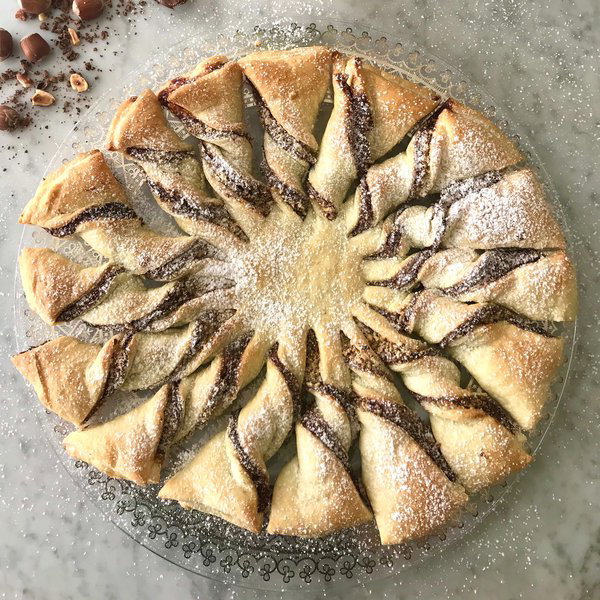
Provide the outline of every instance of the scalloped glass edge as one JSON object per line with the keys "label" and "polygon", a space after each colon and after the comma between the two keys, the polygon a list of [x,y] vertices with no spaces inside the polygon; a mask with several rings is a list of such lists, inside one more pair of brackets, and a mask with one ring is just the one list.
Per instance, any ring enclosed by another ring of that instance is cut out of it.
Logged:
{"label": "scalloped glass edge", "polygon": [[[262,546],[249,542],[254,536],[232,526],[223,526],[225,536],[211,536],[211,532],[200,533],[197,524],[177,520],[156,497],[156,486],[144,488],[105,476],[84,463],[70,459],[63,451],[61,441],[68,430],[62,421],[44,409],[31,393],[38,420],[60,462],[85,494],[107,518],[129,536],[157,555],[192,572],[226,584],[263,590],[316,589],[363,583],[392,576],[443,551],[465,537],[495,508],[521,474],[512,475],[504,484],[472,498],[469,512],[465,512],[459,525],[448,529],[444,535],[430,539],[426,543],[387,547],[372,543],[373,530],[364,535],[372,540],[363,547],[356,540],[363,535],[360,529],[340,533],[320,541],[298,542],[296,551],[291,549],[292,544],[276,544],[272,537]],[[156,87],[170,77],[190,69],[203,57],[222,52],[233,58],[261,48],[284,48],[300,45],[324,44],[357,54],[433,88],[442,94],[451,95],[477,109],[500,125],[518,144],[544,183],[551,203],[568,239],[570,232],[555,190],[527,137],[516,133],[514,123],[510,126],[492,99],[460,72],[432,54],[417,47],[404,48],[400,42],[390,42],[390,36],[359,25],[328,19],[321,29],[314,23],[256,27],[250,32],[238,31],[232,38],[221,34],[185,39],[173,46],[163,65],[149,59],[127,78],[132,83],[110,89],[97,100],[66,136],[46,170],[45,175],[78,152],[103,146],[108,124],[118,105],[128,96],[145,87]],[[537,453],[552,422],[566,387],[577,335],[576,323],[565,330],[565,361],[554,388],[555,397],[547,406],[543,420],[528,441],[533,454]],[[15,274],[15,331],[16,351],[22,350],[32,342],[31,327],[40,328],[41,321],[27,308],[16,267]],[[25,244],[65,246],[42,232],[25,228],[21,237],[20,250]],[[73,328],[42,328],[36,334],[48,338],[61,334],[74,334]],[[125,164],[115,166],[125,174]]]}

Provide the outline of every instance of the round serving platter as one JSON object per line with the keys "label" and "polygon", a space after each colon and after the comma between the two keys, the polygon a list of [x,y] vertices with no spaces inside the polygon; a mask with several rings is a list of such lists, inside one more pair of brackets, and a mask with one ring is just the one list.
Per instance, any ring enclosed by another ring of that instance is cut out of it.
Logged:
{"label": "round serving platter", "polygon": [[[61,441],[71,428],[33,398],[41,425],[66,470],[105,516],[143,546],[175,564],[206,577],[232,584],[261,589],[312,589],[351,584],[392,576],[446,549],[466,535],[490,513],[517,477],[473,499],[458,525],[423,543],[384,547],[379,542],[376,527],[372,524],[316,540],[251,534],[221,520],[156,498],[159,486],[140,487],[132,483],[110,478],[84,463],[67,457]],[[337,23],[324,24],[291,24],[239,32],[234,36],[200,36],[180,42],[157,64],[155,58],[127,77],[128,84],[112,88],[93,105],[60,146],[46,172],[50,172],[80,152],[104,147],[107,129],[116,110],[124,99],[149,87],[156,89],[170,78],[192,69],[202,58],[219,53],[235,58],[261,49],[283,49],[301,45],[325,45],[366,58],[391,71],[435,89],[442,97],[451,96],[483,112],[516,141],[546,186],[549,199],[569,240],[569,229],[549,177],[540,164],[531,145],[514,124],[509,125],[492,99],[455,69],[421,49],[403,46],[401,41],[377,32],[366,32],[362,26]],[[17,271],[15,275],[15,319],[16,351],[20,351],[59,335],[71,335],[90,342],[102,342],[107,336],[78,321],[52,328],[44,324],[27,306]],[[113,169],[131,195],[134,207],[150,226],[167,233],[178,230],[151,198],[139,168],[116,155],[106,154]],[[566,388],[576,334],[576,324],[565,328],[565,361],[554,388],[555,393],[538,428],[529,438],[530,449],[535,455],[547,431]],[[25,228],[20,246],[49,246],[81,264],[99,264],[101,258],[77,240],[53,238],[39,229]],[[191,453],[226,422],[225,417],[218,419],[175,452],[175,458],[164,472],[168,477]],[[247,99],[250,132],[257,138],[258,126],[250,95]],[[273,473],[294,454],[292,439],[273,466]],[[137,399],[123,396],[117,399],[121,411]],[[179,134],[186,135],[178,121],[170,121]],[[240,403],[249,395],[242,393]]]}

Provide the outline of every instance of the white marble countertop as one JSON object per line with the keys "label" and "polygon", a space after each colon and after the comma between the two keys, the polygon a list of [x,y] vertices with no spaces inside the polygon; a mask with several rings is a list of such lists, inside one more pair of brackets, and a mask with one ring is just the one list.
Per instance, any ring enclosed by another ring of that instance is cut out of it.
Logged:
{"label": "white marble countertop", "polygon": [[[102,61],[103,71],[92,92],[96,97],[153,53],[160,61],[161,49],[190,32],[198,33],[209,21],[225,32],[301,13],[322,20],[332,16],[386,31],[430,49],[487,89],[505,111],[528,131],[559,192],[567,217],[579,235],[574,245],[581,287],[580,341],[568,395],[535,463],[511,490],[497,512],[464,540],[442,555],[404,573],[401,577],[344,593],[345,597],[423,598],[558,599],[600,598],[600,498],[598,390],[599,291],[600,209],[599,141],[600,135],[600,6],[596,0],[459,0],[435,1],[287,0],[265,1],[192,0],[172,13],[149,0],[144,19],[118,22],[111,48],[120,51]],[[246,590],[228,589],[186,572],[152,554],[107,523],[66,474],[41,434],[32,409],[32,394],[10,364],[7,356],[15,351],[12,316],[14,272],[20,233],[16,217],[34,190],[56,148],[74,122],[59,112],[47,109],[45,123],[16,134],[0,133],[0,308],[0,358],[2,401],[0,461],[0,597],[21,599],[208,598],[252,597]],[[37,24],[15,22],[16,0],[3,0],[0,7],[0,25],[21,35],[37,29]]]}

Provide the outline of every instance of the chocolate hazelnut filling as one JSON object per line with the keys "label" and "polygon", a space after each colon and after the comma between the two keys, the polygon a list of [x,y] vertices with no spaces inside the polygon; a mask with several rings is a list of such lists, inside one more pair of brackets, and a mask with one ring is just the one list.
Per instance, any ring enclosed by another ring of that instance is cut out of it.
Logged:
{"label": "chocolate hazelnut filling", "polygon": [[392,230],[386,237],[384,242],[378,251],[370,255],[366,256],[364,260],[375,260],[393,258],[397,256],[400,251],[402,244],[403,234],[402,225],[400,221],[400,216],[409,205],[401,206],[396,213],[395,219]]}
{"label": "chocolate hazelnut filling", "polygon": [[232,218],[225,207],[219,204],[213,202],[200,204],[177,190],[173,189],[167,189],[159,183],[148,178],[147,181],[150,188],[151,192],[167,205],[173,214],[195,220],[203,220],[217,225],[226,229],[244,241],[248,241],[248,238],[242,229]]}
{"label": "chocolate hazelnut filling", "polygon": [[215,311],[211,310],[204,313],[197,319],[194,325],[187,349],[171,373],[164,379],[155,385],[161,385],[168,382],[181,379],[185,375],[187,375],[186,370],[196,356],[210,341],[221,329],[225,322],[235,314],[234,310]]}
{"label": "chocolate hazelnut filling", "polygon": [[234,128],[220,130],[209,126],[198,119],[191,113],[182,107],[168,101],[166,106],[182,123],[188,133],[197,138],[206,142],[217,143],[221,141],[227,141],[241,138],[246,139],[250,138],[245,131],[238,130]]}
{"label": "chocolate hazelnut filling", "polygon": [[[243,231],[233,220],[224,206],[215,202],[201,203],[176,189],[169,189],[160,183],[148,177],[147,181],[152,193],[168,206],[172,213],[191,219],[201,219],[224,227],[242,239],[247,239]],[[141,162],[155,163],[160,166],[167,166],[176,167],[180,166],[189,159],[195,160],[193,151],[165,151],[149,148],[129,147],[126,152],[134,159]]]}
{"label": "chocolate hazelnut filling", "polygon": [[358,402],[360,408],[378,416],[392,423],[407,433],[422,449],[451,482],[457,482],[457,477],[450,466],[446,461],[442,453],[439,445],[435,440],[429,428],[425,426],[415,413],[405,406],[382,398],[361,398]]}
{"label": "chocolate hazelnut filling", "polygon": [[102,274],[99,280],[76,301],[66,306],[59,314],[56,318],[57,322],[64,322],[72,320],[87,312],[100,303],[100,302],[109,291],[113,282],[118,275],[125,270],[117,265],[110,265]]}
{"label": "chocolate hazelnut filling", "polygon": [[370,506],[368,498],[361,481],[354,473],[350,466],[348,453],[340,443],[334,431],[324,418],[317,407],[313,407],[303,415],[300,421],[301,425],[321,442],[324,446],[330,450],[341,464],[353,483],[363,502],[366,506]]}
{"label": "chocolate hazelnut filling", "polygon": [[342,334],[343,353],[344,359],[346,363],[351,369],[355,371],[369,374],[389,380],[388,372],[382,368],[371,352],[370,348],[359,348],[352,344],[349,338]]}
{"label": "chocolate hazelnut filling", "polygon": [[436,405],[452,409],[458,407],[468,409],[480,410],[503,426],[513,435],[518,432],[518,428],[514,420],[505,409],[486,394],[480,393],[470,394],[463,396],[450,395],[437,397],[423,396],[413,392],[412,394],[416,401],[422,404],[430,403]]}
{"label": "chocolate hazelnut filling", "polygon": [[452,202],[463,199],[472,194],[477,193],[496,184],[501,181],[504,171],[493,170],[485,173],[461,180],[450,183],[441,190],[440,195],[441,199]]}
{"label": "chocolate hazelnut filling", "polygon": [[[368,136],[374,126],[372,111],[369,100],[366,93],[357,91],[348,83],[348,75],[344,73],[337,73],[334,77],[334,81],[339,87],[347,100],[344,118],[346,130],[354,164],[359,179],[363,178],[372,162],[370,147]],[[362,63],[361,58],[354,58],[358,70]]]}
{"label": "chocolate hazelnut filling", "polygon": [[[373,116],[369,100],[366,94],[355,90],[348,82],[348,75],[344,73],[337,73],[334,77],[334,85],[338,86],[347,100],[344,118],[344,125],[354,165],[358,178],[364,186],[364,201],[361,205],[360,211],[362,216],[350,235],[356,235],[369,227],[372,221],[372,208],[366,180],[362,182],[365,175],[372,162],[370,147],[368,136],[373,128]],[[319,193],[311,184],[307,181],[307,191],[310,198],[320,207],[327,219],[334,220],[337,216],[337,210],[333,204]],[[357,68],[362,63],[361,59],[355,57]]]}
{"label": "chocolate hazelnut filling", "polygon": [[112,354],[109,360],[109,366],[102,390],[98,397],[98,399],[88,414],[82,422],[82,426],[88,423],[90,418],[94,415],[107,398],[113,394],[123,383],[127,374],[130,362],[130,347],[134,337],[134,333],[129,333],[116,341]]}
{"label": "chocolate hazelnut filling", "polygon": [[98,220],[104,220],[117,221],[131,219],[139,220],[139,218],[132,208],[122,203],[116,202],[105,203],[107,204],[94,205],[83,210],[70,221],[59,227],[50,228],[46,227],[44,229],[53,236],[61,238],[73,235],[81,224]]}
{"label": "chocolate hazelnut filling", "polygon": [[444,348],[456,340],[469,334],[479,327],[490,324],[505,321],[523,330],[528,331],[547,337],[554,337],[546,328],[543,323],[527,319],[507,308],[496,304],[485,304],[478,309],[462,323],[457,327],[444,336],[444,338],[438,343],[439,347]]}
{"label": "chocolate hazelnut filling", "polygon": [[429,162],[431,143],[434,129],[438,118],[442,111],[446,109],[451,110],[452,104],[452,99],[448,99],[436,107],[434,111],[426,118],[414,136],[412,141],[414,152],[414,163],[413,180],[411,186],[409,195],[412,197],[419,196],[422,192],[429,174]]}
{"label": "chocolate hazelnut filling", "polygon": [[167,165],[174,166],[179,165],[188,159],[194,157],[193,150],[169,151],[151,148],[139,147],[128,147],[125,152],[134,159],[139,161],[156,163],[160,165]]}
{"label": "chocolate hazelnut filling", "polygon": [[340,443],[334,431],[321,414],[317,407],[313,407],[302,416],[300,420],[301,425],[308,431],[314,435],[321,443],[331,451],[344,467],[347,472],[351,475],[348,458],[348,454],[344,448]]}
{"label": "chocolate hazelnut filling", "polygon": [[261,169],[269,186],[277,191],[281,197],[292,209],[299,216],[304,219],[309,211],[309,200],[308,196],[299,190],[289,185],[279,178],[269,165],[265,157],[261,163]]}
{"label": "chocolate hazelnut filling", "polygon": [[440,354],[439,348],[425,345],[421,348],[414,350],[409,350],[381,336],[362,322],[356,322],[367,339],[370,346],[383,362],[389,365],[394,365],[407,364],[429,356],[435,356]]}
{"label": "chocolate hazelnut filling", "polygon": [[408,304],[403,308],[401,312],[393,312],[372,304],[368,304],[369,308],[381,315],[393,326],[393,328],[401,333],[410,333],[410,324],[414,316],[414,310],[416,302],[421,291],[414,292]]}
{"label": "chocolate hazelnut filling", "polygon": [[204,425],[214,414],[217,409],[228,404],[232,400],[231,395],[237,393],[237,386],[240,364],[245,350],[255,333],[251,331],[242,335],[226,346],[223,352],[222,364],[215,382],[212,386],[207,400],[200,414],[196,423],[196,427]]}
{"label": "chocolate hazelnut filling", "polygon": [[295,376],[283,363],[279,358],[277,351],[278,351],[278,342],[269,350],[269,359],[281,375],[285,382],[292,400],[292,404],[293,422],[296,422],[302,410],[302,392],[300,383]]}
{"label": "chocolate hazelnut filling", "polygon": [[311,148],[288,133],[275,119],[258,91],[250,81],[246,79],[252,92],[257,107],[260,120],[264,130],[278,146],[299,161],[312,165],[316,163],[316,158],[315,154]]}
{"label": "chocolate hazelnut filling", "polygon": [[358,192],[360,195],[359,215],[356,224],[348,236],[353,237],[369,229],[373,224],[374,218],[371,193],[368,184],[366,176],[365,176],[359,181]]}
{"label": "chocolate hazelnut filling", "polygon": [[192,299],[194,295],[186,282],[181,281],[176,283],[159,304],[150,312],[142,317],[117,326],[119,328],[137,331],[144,329],[154,322],[172,313],[188,301]]}
{"label": "chocolate hazelnut filling", "polygon": [[[427,260],[433,256],[440,248],[447,228],[448,213],[453,203],[493,185],[501,179],[501,174],[496,170],[455,183],[451,184],[442,190],[440,198],[432,207],[433,211],[432,222],[439,221],[439,225],[435,232],[432,245],[407,258],[399,271],[391,278],[386,280],[369,282],[373,285],[398,289],[407,288],[416,282],[420,270]],[[397,218],[393,230],[384,243],[383,247],[374,255],[369,258],[392,258],[400,247],[402,236],[402,224]],[[406,206],[401,208],[401,211],[405,210]]]}
{"label": "chocolate hazelnut filling", "polygon": [[175,381],[168,385],[168,397],[163,417],[163,426],[158,446],[157,453],[159,456],[164,457],[169,448],[172,444],[179,429],[183,421],[185,405],[185,401],[180,392],[180,381]]}
{"label": "chocolate hazelnut filling", "polygon": [[[240,463],[250,478],[257,491],[258,501],[257,509],[259,513],[264,512],[268,505],[271,493],[271,487],[267,473],[263,467],[250,457],[240,441],[237,427],[240,410],[236,410],[229,419],[227,435],[235,450]],[[292,401],[293,422],[297,421],[301,408],[301,391],[299,383],[291,371],[282,363],[277,353],[278,342],[269,350],[269,359],[282,376],[290,393]]]}
{"label": "chocolate hazelnut filling", "polygon": [[337,219],[337,210],[333,203],[331,202],[318,192],[308,180],[306,183],[306,189],[309,197],[321,210],[326,218],[331,221]]}
{"label": "chocolate hazelnut filling", "polygon": [[268,189],[263,183],[256,180],[249,176],[242,173],[227,161],[218,149],[211,147],[207,144],[201,142],[199,146],[201,155],[206,164],[217,179],[235,199],[243,199],[250,206],[258,211],[261,215],[266,216],[269,214],[272,203],[272,198]]}
{"label": "chocolate hazelnut filling", "polygon": [[410,256],[404,261],[402,266],[396,274],[391,278],[387,280],[377,281],[371,282],[372,285],[397,289],[407,288],[416,283],[419,273],[426,261],[434,255],[435,249],[429,248],[418,252]]}
{"label": "chocolate hazelnut filling", "polygon": [[240,411],[236,410],[230,417],[227,429],[227,435],[243,468],[250,478],[257,492],[257,511],[262,514],[268,506],[271,494],[271,486],[269,480],[268,475],[262,467],[249,456],[240,441],[237,426]]}
{"label": "chocolate hazelnut filling", "polygon": [[160,281],[165,281],[173,279],[182,271],[188,268],[196,261],[205,258],[214,258],[218,255],[215,248],[201,239],[197,239],[196,241],[180,254],[173,257],[160,266],[145,272],[144,275],[150,279]]}
{"label": "chocolate hazelnut filling", "polygon": [[536,262],[543,256],[539,251],[531,249],[507,248],[500,248],[485,252],[465,278],[453,285],[442,289],[445,294],[452,296],[457,296],[488,284],[502,278],[518,267]]}

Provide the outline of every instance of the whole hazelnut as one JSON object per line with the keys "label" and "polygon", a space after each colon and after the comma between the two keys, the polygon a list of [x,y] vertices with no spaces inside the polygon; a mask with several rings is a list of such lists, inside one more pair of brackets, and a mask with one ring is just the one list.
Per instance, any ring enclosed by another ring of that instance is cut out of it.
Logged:
{"label": "whole hazelnut", "polygon": [[0,28],[0,61],[3,61],[11,56],[13,52],[13,41],[12,36],[9,32],[2,28]]}
{"label": "whole hazelnut", "polygon": [[46,57],[50,52],[50,46],[40,34],[36,33],[24,37],[20,43],[23,52],[26,58],[30,62],[36,62]]}
{"label": "whole hazelnut", "polygon": [[73,0],[72,8],[74,13],[82,20],[91,20],[100,16],[104,9],[104,4],[103,0]]}
{"label": "whole hazelnut", "polygon": [[20,7],[27,13],[37,15],[44,13],[50,10],[52,2],[51,0],[19,0]]}
{"label": "whole hazelnut", "polygon": [[20,120],[19,115],[16,110],[6,105],[0,105],[0,130],[9,130],[14,129],[18,125]]}

